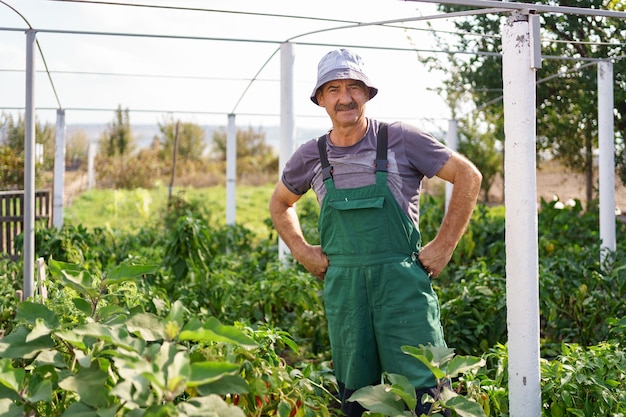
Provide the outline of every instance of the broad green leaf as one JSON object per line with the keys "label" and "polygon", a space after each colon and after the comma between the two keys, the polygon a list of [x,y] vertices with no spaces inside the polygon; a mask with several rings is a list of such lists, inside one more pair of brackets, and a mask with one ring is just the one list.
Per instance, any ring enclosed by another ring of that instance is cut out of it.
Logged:
{"label": "broad green leaf", "polygon": [[171,395],[180,395],[184,391],[187,381],[190,378],[191,370],[189,362],[189,358],[187,352],[179,352],[175,354],[173,359],[167,369],[167,378],[168,376],[167,388]]}
{"label": "broad green leaf", "polygon": [[172,304],[168,314],[165,321],[172,321],[178,324],[179,328],[182,328],[184,324],[184,305],[179,299]]}
{"label": "broad green leaf", "polygon": [[53,329],[59,327],[59,320],[55,313],[50,310],[42,304],[25,301],[18,304],[16,316],[16,320],[24,320],[30,324],[34,325],[38,319],[43,321],[46,326]]}
{"label": "broad green leaf", "polygon": [[486,417],[485,413],[481,406],[477,403],[469,400],[462,396],[457,396],[445,402],[445,405],[453,410],[461,417]]}
{"label": "broad green leaf", "polygon": [[132,316],[126,322],[126,327],[129,332],[137,335],[147,341],[154,341],[166,339],[165,330],[160,318],[150,313],[140,313]]}
{"label": "broad green leaf", "polygon": [[85,315],[90,316],[92,313],[92,304],[86,300],[85,299],[77,297],[72,299],[73,304],[74,304],[77,309],[85,314]]}
{"label": "broad green leaf", "polygon": [[416,348],[404,346],[402,349],[404,352],[412,356],[421,362],[432,372],[436,379],[440,380],[446,377],[445,372],[437,367],[433,362],[433,358],[432,354],[428,351],[424,351]]}
{"label": "broad green leaf", "polygon": [[122,264],[114,268],[106,274],[106,277],[103,281],[103,285],[108,286],[113,284],[117,284],[128,281],[137,281],[147,274],[153,274],[159,269],[158,265],[130,265]]}
{"label": "broad green leaf", "polygon": [[87,347],[84,338],[83,334],[79,334],[72,330],[63,330],[55,332],[55,336],[61,339],[65,342],[69,344],[82,350],[86,350]]}
{"label": "broad green leaf", "polygon": [[89,368],[81,368],[78,373],[59,381],[59,386],[64,389],[78,394],[82,403],[97,409],[108,406],[108,400],[109,388],[105,385],[108,377],[107,373],[100,368],[98,362],[94,361]]}
{"label": "broad green leaf", "polygon": [[385,376],[388,380],[391,385],[390,391],[398,395],[404,402],[410,410],[414,410],[417,404],[417,400],[416,396],[415,387],[409,381],[406,377],[402,375],[389,373],[385,373]]}
{"label": "broad green leaf", "polygon": [[53,332],[54,328],[51,328],[46,325],[43,319],[37,319],[34,326],[26,338],[26,342],[30,342],[39,338],[50,335]]}
{"label": "broad green leaf", "polygon": [[191,375],[187,386],[196,386],[211,383],[227,375],[236,375],[239,371],[239,365],[226,362],[213,362],[208,361],[204,362],[191,363]]}
{"label": "broad green leaf", "polygon": [[179,403],[177,407],[183,414],[189,417],[203,417],[207,416],[224,417],[245,417],[245,415],[241,409],[233,405],[228,404],[220,397],[216,395],[210,395],[203,397],[195,397],[185,402]]}
{"label": "broad green leaf", "polygon": [[0,401],[0,415],[4,417],[23,417],[25,414],[24,408],[15,404],[11,399],[6,398],[2,398]]}
{"label": "broad green leaf", "polygon": [[[216,395],[237,394],[244,394],[250,392],[250,389],[246,381],[240,375],[224,375],[213,382],[201,385],[197,387],[197,391],[201,395],[218,394]],[[192,379],[193,377],[193,369],[192,371]]]}
{"label": "broad green leaf", "polygon": [[31,341],[26,340],[29,334],[29,330],[23,327],[19,327],[9,334],[0,340],[0,356],[7,358],[21,358],[28,359],[32,358],[42,350],[49,349],[56,345],[50,336],[41,337]]}
{"label": "broad green leaf", "polygon": [[53,389],[52,386],[52,382],[48,379],[40,381],[35,387],[29,387],[29,393],[26,398],[31,403],[35,403],[41,401],[51,401],[53,397],[52,396]]}
{"label": "broad green leaf", "polygon": [[256,347],[257,343],[251,338],[237,328],[233,326],[222,325],[215,317],[210,317],[207,322],[203,325],[196,320],[192,320],[184,327],[179,336],[179,341],[216,342],[223,342],[236,344],[248,348]]}
{"label": "broad green leaf", "polygon": [[62,369],[67,367],[62,354],[60,351],[52,349],[48,349],[46,350],[42,350],[37,356],[33,364],[38,367],[45,365],[50,365],[56,368]]}
{"label": "broad green leaf", "polygon": [[61,417],[93,417],[96,413],[95,409],[81,402],[74,402],[65,410]]}
{"label": "broad green leaf", "polygon": [[414,356],[415,355],[422,355],[429,359],[430,362],[436,367],[441,367],[451,360],[454,356],[454,349],[441,346],[424,346],[420,345],[420,347],[406,346],[402,346],[401,348],[404,353]]}
{"label": "broad green leaf", "polygon": [[96,323],[87,323],[87,324],[74,328],[74,333],[78,335],[95,337],[96,338],[131,351],[139,352],[145,347],[145,341],[136,337],[131,336],[122,326],[107,326]]}
{"label": "broad green leaf", "polygon": [[119,405],[114,405],[108,408],[102,408],[97,410],[97,412],[96,416],[99,417],[115,417],[117,414],[119,407]]}
{"label": "broad green leaf", "polygon": [[381,384],[381,385],[363,387],[352,394],[348,401],[352,402],[356,401],[369,411],[376,413],[380,413],[386,416],[394,417],[403,416],[411,417],[412,413],[408,411],[405,411],[405,405],[399,396],[389,391],[387,387]]}
{"label": "broad green leaf", "polygon": [[51,259],[49,262],[49,269],[52,277],[61,281],[65,285],[88,297],[93,298],[97,297],[99,293],[99,290],[93,286],[93,279],[87,270],[78,265],[74,264],[57,261]]}
{"label": "broad green leaf", "polygon": [[0,383],[6,387],[17,393],[21,392],[24,379],[25,375],[25,370],[21,368],[14,368],[10,359],[2,358],[0,361]]}
{"label": "broad green leaf", "polygon": [[472,369],[479,368],[485,365],[485,360],[481,358],[477,357],[469,356],[455,356],[448,364],[446,368],[448,376],[452,378],[456,378],[459,374],[463,374],[467,372]]}

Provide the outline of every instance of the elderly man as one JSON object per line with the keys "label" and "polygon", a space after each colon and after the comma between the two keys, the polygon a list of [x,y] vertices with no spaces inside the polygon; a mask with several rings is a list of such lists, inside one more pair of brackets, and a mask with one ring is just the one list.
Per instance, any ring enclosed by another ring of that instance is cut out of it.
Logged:
{"label": "elderly man", "polygon": [[[400,122],[388,124],[365,117],[366,103],[377,95],[378,90],[366,75],[362,58],[346,48],[329,52],[318,64],[318,78],[310,98],[316,105],[324,107],[332,122],[332,129],[324,135],[300,146],[287,163],[270,201],[270,211],[275,227],[295,259],[317,278],[324,280],[324,298],[335,374],[339,385],[343,411],[349,416],[361,416],[364,410],[358,403],[347,401],[353,392],[364,386],[380,383],[382,372],[402,374],[415,386],[419,399],[424,392],[436,396],[436,382],[432,374],[423,364],[401,351],[403,345],[424,345],[445,346],[438,299],[429,281],[444,270],[469,222],[480,188],[482,176],[471,162],[413,126]],[[419,227],[419,201],[421,182],[424,177],[436,176],[454,184],[448,210],[434,239],[422,248]],[[293,205],[312,187],[321,206],[319,220],[320,246],[309,244],[304,237]],[[419,404],[416,413],[428,413],[429,405]]]}

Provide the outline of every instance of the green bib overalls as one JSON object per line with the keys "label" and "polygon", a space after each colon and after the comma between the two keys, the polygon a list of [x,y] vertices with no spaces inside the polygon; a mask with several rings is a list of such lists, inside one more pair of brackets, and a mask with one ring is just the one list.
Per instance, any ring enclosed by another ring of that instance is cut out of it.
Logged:
{"label": "green bib overalls", "polygon": [[[377,139],[376,184],[350,189],[336,189],[326,152],[326,135],[318,140],[326,193],[321,208],[318,226],[323,250],[329,259],[329,266],[325,276],[324,296],[335,374],[341,390],[342,409],[350,415],[360,415],[363,409],[356,403],[345,403],[350,395],[359,388],[380,383],[382,371],[405,375],[417,389],[434,386],[436,382],[432,374],[421,362],[401,351],[403,345],[426,345],[445,346],[440,317],[439,302],[426,272],[417,259],[421,239],[419,231],[397,203],[387,184],[387,144],[386,125],[381,125]],[[350,408],[361,410],[351,414]]]}

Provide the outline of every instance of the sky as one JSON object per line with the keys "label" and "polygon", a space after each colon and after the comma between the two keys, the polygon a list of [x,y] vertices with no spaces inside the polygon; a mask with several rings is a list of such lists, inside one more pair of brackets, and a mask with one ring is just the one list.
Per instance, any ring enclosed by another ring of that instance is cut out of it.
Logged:
{"label": "sky", "polygon": [[[57,107],[65,109],[66,124],[106,124],[112,121],[116,107],[129,108],[131,124],[156,124],[169,117],[204,125],[227,125],[227,114],[235,113],[237,126],[277,126],[280,121],[280,42],[292,41],[294,54],[294,111],[297,127],[327,129],[329,121],[325,111],[311,102],[309,96],[315,83],[318,61],[327,51],[340,47],[352,47],[364,58],[369,76],[379,89],[379,93],[368,105],[367,115],[384,120],[403,120],[429,130],[445,127],[450,114],[444,100],[431,89],[440,85],[443,74],[429,73],[419,59],[417,52],[396,49],[434,49],[433,37],[425,22],[396,23],[393,27],[354,24],[349,22],[377,22],[437,15],[436,4],[394,0],[317,0],[313,2],[286,0],[127,0],[121,2],[147,6],[165,6],[169,8],[127,6],[88,2],[44,0],[0,0],[0,112],[22,115],[25,101],[26,29],[29,25],[38,31],[37,38],[44,58],[36,51],[35,103],[38,122],[55,124]],[[432,22],[438,28],[451,28],[450,19],[437,19]],[[51,81],[45,72],[44,59],[50,72]],[[184,7],[189,10],[173,10],[171,6]]]}

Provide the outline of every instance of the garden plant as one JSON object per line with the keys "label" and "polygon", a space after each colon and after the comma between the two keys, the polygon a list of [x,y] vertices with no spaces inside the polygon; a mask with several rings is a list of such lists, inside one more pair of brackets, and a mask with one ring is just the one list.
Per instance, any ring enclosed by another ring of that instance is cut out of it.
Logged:
{"label": "garden plant", "polygon": [[[278,260],[277,239],[264,211],[247,215],[258,222],[227,226],[216,220],[223,216],[198,200],[178,196],[163,212],[150,214],[143,225],[122,229],[68,222],[61,230],[39,227],[36,231],[36,255],[44,260],[47,296],[39,291],[28,300],[19,300],[15,292],[21,288],[22,265],[0,259],[0,412],[4,416],[282,416],[340,416],[323,305],[322,284],[290,259]],[[626,225],[616,222],[618,249],[601,260],[597,214],[579,206],[543,200],[539,212],[541,368],[543,416],[626,416],[626,331]],[[480,206],[448,267],[434,283],[440,298],[448,349],[407,345],[404,352],[429,367],[441,385],[442,397],[432,401],[431,416],[446,408],[458,416],[508,416],[505,241],[503,207]],[[361,402],[372,416],[411,416],[416,397],[403,375],[385,374],[381,384],[358,391],[351,400]],[[425,197],[422,204],[422,233],[425,240],[432,238],[443,211],[442,199]],[[315,203],[304,200],[298,206],[305,233],[315,243],[317,214]],[[84,197],[99,204],[96,192]],[[79,201],[82,211],[88,201]]]}

